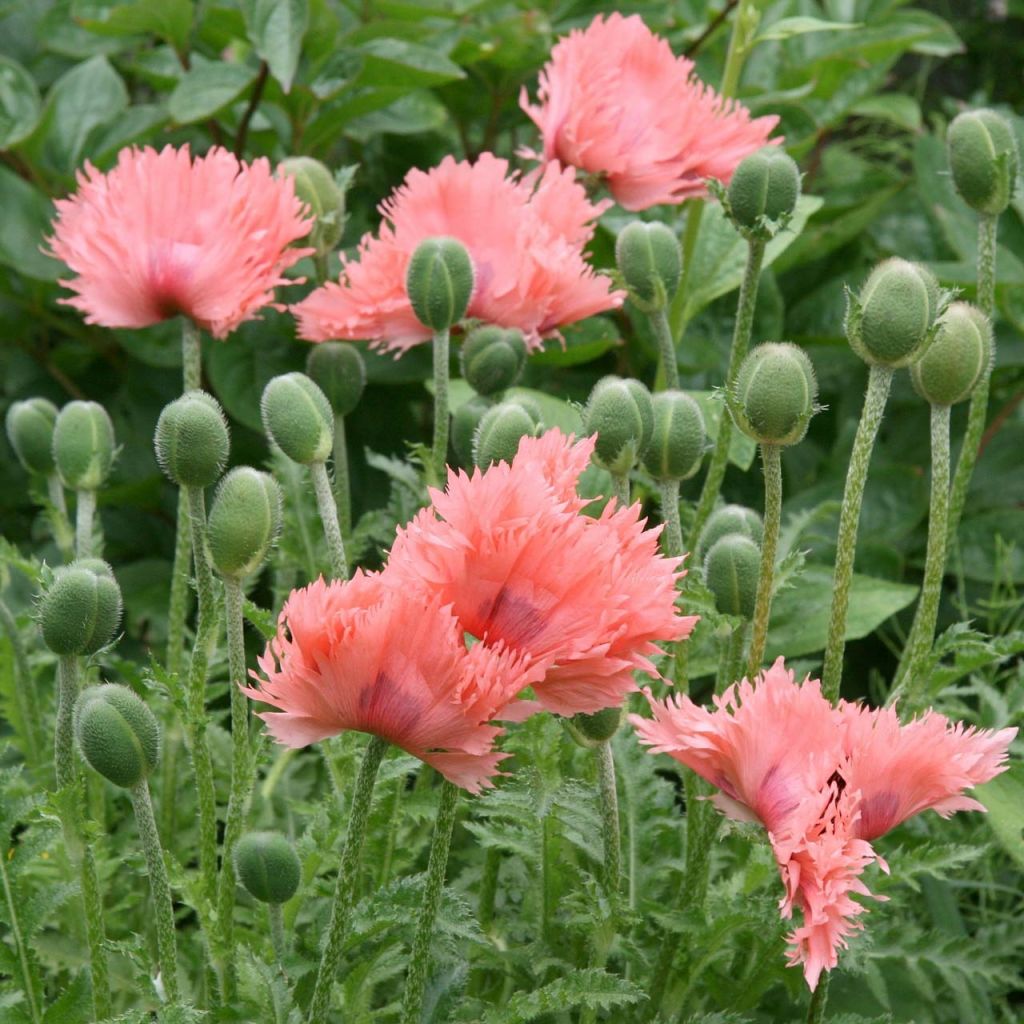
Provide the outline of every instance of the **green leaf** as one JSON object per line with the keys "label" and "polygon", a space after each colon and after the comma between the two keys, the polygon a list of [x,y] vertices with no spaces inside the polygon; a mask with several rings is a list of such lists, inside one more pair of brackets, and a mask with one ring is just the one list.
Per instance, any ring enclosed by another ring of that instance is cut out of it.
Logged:
{"label": "green leaf", "polygon": [[383,37],[369,40],[358,48],[365,61],[359,79],[359,84],[398,88],[416,88],[432,86],[465,77],[464,71],[436,49],[400,39]]}
{"label": "green leaf", "polygon": [[[687,391],[689,395],[697,401],[703,414],[709,442],[713,443],[717,438],[722,416],[726,414],[725,403],[718,392],[710,391]],[[745,471],[750,468],[756,455],[757,443],[737,429],[733,429],[730,437],[729,452],[729,461]]]}
{"label": "green leaf", "polygon": [[206,62],[193,67],[176,86],[168,100],[168,108],[175,121],[181,125],[204,120],[213,115],[235,100],[254,81],[257,74],[256,69],[244,65],[215,62]]}
{"label": "green leaf", "polygon": [[50,201],[32,185],[22,179],[5,167],[0,167],[0,207],[3,211],[3,229],[0,233],[0,262],[28,277],[48,281],[55,281],[63,272],[63,264],[45,255],[41,250],[51,229],[52,207]]}
{"label": "green leaf", "polygon": [[429,91],[421,90],[402,96],[385,108],[352,120],[344,131],[346,135],[360,142],[367,143],[375,136],[384,134],[409,135],[439,129],[447,123],[448,113],[442,102]]}
{"label": "green leaf", "polygon": [[916,133],[922,129],[922,115],[919,103],[914,97],[900,93],[886,93],[863,98],[850,108],[850,113],[875,120],[887,121],[909,132]]}
{"label": "green leaf", "polygon": [[309,9],[308,0],[245,0],[243,7],[248,37],[259,56],[266,61],[271,73],[280,83],[285,93],[290,91],[301,52],[302,41],[309,23]]}
{"label": "green leaf", "polygon": [[108,3],[101,0],[74,0],[71,13],[75,20],[90,31],[99,35],[118,36],[152,34],[168,42],[180,52],[186,49],[194,13],[192,0],[138,0],[128,3]]}
{"label": "green leaf", "polygon": [[774,23],[756,37],[751,45],[771,40],[783,40],[808,33],[846,31],[861,27],[859,23],[830,21],[813,17],[797,16],[782,19]]}
{"label": "green leaf", "polygon": [[8,149],[29,136],[35,128],[40,117],[41,101],[35,80],[21,64],[9,57],[0,57],[0,149]]}
{"label": "green leaf", "polygon": [[986,820],[1001,846],[1024,869],[1024,774],[1019,764],[976,789],[973,795],[989,810]]}
{"label": "green leaf", "polygon": [[483,1017],[483,1024],[524,1024],[547,1014],[564,1012],[576,1007],[599,1010],[634,1004],[647,998],[643,990],[629,982],[598,969],[591,968],[572,972],[534,991],[518,993],[511,997],[504,1007],[490,1009]]}
{"label": "green leaf", "polygon": [[617,326],[610,318],[603,316],[593,316],[561,329],[562,342],[552,338],[546,341],[543,349],[530,355],[530,365],[556,366],[560,367],[573,366],[593,361],[611,349],[622,344]]}

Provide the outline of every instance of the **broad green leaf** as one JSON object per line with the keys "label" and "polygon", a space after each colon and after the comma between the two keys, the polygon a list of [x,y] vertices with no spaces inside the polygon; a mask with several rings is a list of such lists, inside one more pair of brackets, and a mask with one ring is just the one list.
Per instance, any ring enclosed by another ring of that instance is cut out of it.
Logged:
{"label": "broad green leaf", "polygon": [[153,34],[165,40],[180,51],[185,51],[194,13],[192,0],[137,0],[127,3],[108,3],[101,0],[73,0],[72,15],[78,23],[96,34],[116,36]]}
{"label": "broad green leaf", "polygon": [[974,790],[974,795],[988,810],[986,820],[1004,850],[1024,869],[1024,774],[1018,765]]}
{"label": "broad green leaf", "polygon": [[448,120],[448,113],[442,102],[428,90],[419,90],[403,96],[386,107],[351,121],[345,131],[345,135],[365,143],[379,135],[410,135],[442,128]]}
{"label": "broad green leaf", "polygon": [[365,62],[359,81],[361,85],[415,88],[436,85],[465,77],[463,70],[436,49],[401,39],[383,37],[369,40],[358,48]]}
{"label": "broad green leaf", "polygon": [[47,281],[55,281],[62,273],[63,267],[61,263],[44,255],[41,250],[51,229],[52,207],[50,201],[33,186],[5,167],[0,167],[0,207],[3,211],[3,229],[0,233],[0,262],[26,276]]}
{"label": "broad green leaf", "polygon": [[38,123],[41,107],[39,92],[34,79],[24,67],[16,61],[7,57],[0,57],[0,149],[8,149],[30,135]]}
{"label": "broad green leaf", "polygon": [[772,24],[755,38],[752,45],[771,40],[783,40],[810,33],[824,32],[847,31],[861,27],[858,23],[830,21],[813,17],[797,16],[782,19]]}
{"label": "broad green leaf", "polygon": [[259,56],[266,61],[271,73],[279,82],[286,93],[290,91],[301,52],[302,42],[309,23],[309,0],[245,0],[243,6],[248,36]]}
{"label": "broad green leaf", "polygon": [[864,98],[851,107],[851,113],[871,119],[887,121],[909,132],[919,132],[922,127],[922,116],[919,103],[914,97],[900,93],[885,93],[878,95]]}
{"label": "broad green leaf", "polygon": [[244,65],[215,62],[206,62],[193,67],[180,81],[168,98],[168,108],[174,120],[180,125],[205,120],[235,100],[254,80],[257,73],[256,69]]}
{"label": "broad green leaf", "polygon": [[573,366],[590,362],[622,343],[617,326],[609,317],[594,316],[561,329],[562,340],[546,339],[543,349],[530,355],[529,364],[536,366],[555,366],[560,367]]}

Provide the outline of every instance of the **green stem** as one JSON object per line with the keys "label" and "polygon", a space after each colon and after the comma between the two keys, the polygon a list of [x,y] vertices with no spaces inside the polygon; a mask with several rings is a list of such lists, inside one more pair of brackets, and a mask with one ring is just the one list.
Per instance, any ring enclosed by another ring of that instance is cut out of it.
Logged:
{"label": "green stem", "polygon": [[268,903],[267,907],[272,945],[278,964],[283,973],[285,960],[288,950],[288,946],[285,934],[282,906],[278,903]]}
{"label": "green stem", "polygon": [[735,97],[744,64],[749,53],[760,19],[758,7],[765,0],[740,0],[733,23],[720,92],[723,97]]}
{"label": "green stem", "polygon": [[352,529],[351,497],[345,423],[343,416],[335,415],[334,422],[333,460],[334,490],[342,535],[348,538]]}
{"label": "green stem", "polygon": [[982,313],[991,319],[995,313],[995,295],[998,215],[982,215],[979,220],[977,264],[978,272],[977,295],[977,304]]}
{"label": "green stem", "polygon": [[595,749],[598,769],[598,781],[602,826],[602,836],[604,856],[603,879],[606,891],[613,902],[618,898],[621,888],[621,834],[614,758],[611,741],[600,743]]}
{"label": "green stem", "polygon": [[154,910],[157,941],[159,975],[168,1002],[173,1005],[178,1001],[177,960],[175,930],[172,895],[147,781],[144,777],[130,792],[140,838],[146,859]]}
{"label": "green stem", "polygon": [[868,386],[862,413],[855,437],[846,480],[838,530],[836,561],[828,635],[823,667],[823,694],[833,702],[838,698],[841,682],[850,586],[852,578],[861,506],[873,447],[884,412],[894,371],[887,367],[872,365],[869,372]]}
{"label": "green stem", "polygon": [[52,511],[51,518],[51,523],[54,539],[65,561],[70,561],[74,552],[74,535],[69,522],[67,505],[63,486],[58,474],[55,472],[46,477],[48,497]]}
{"label": "green stem", "polygon": [[683,540],[679,513],[680,485],[680,480],[670,480],[658,482],[662,518],[665,525],[664,542],[666,553],[670,556],[678,556],[682,554],[683,548]]}
{"label": "green stem", "polygon": [[55,726],[55,777],[57,789],[63,789],[73,783],[76,777],[76,765],[74,751],[74,706],[79,690],[79,668],[77,656],[67,655],[59,658],[57,670],[57,702]]}
{"label": "green stem", "polygon": [[321,461],[308,465],[313,484],[319,513],[323,527],[330,557],[332,577],[341,580],[348,579],[348,569],[344,545],[338,518],[338,513],[325,464]]}
{"label": "green stem", "polygon": [[810,1001],[807,1020],[808,1024],[823,1024],[828,997],[830,975],[826,971],[821,976]]}
{"label": "green stem", "polygon": [[420,910],[407,974],[400,1019],[402,1024],[420,1024],[423,1002],[431,956],[435,921],[440,906],[460,790],[452,783],[445,779],[441,786],[438,810],[430,851],[423,900]]}
{"label": "green stem", "polygon": [[611,473],[613,488],[613,496],[621,507],[628,507],[630,504],[630,482],[628,472],[623,474],[615,473]]}
{"label": "green stem", "polygon": [[[752,239],[748,241],[747,259],[738,299],[736,317],[725,384],[726,389],[732,389],[740,366],[748,352],[765,249],[765,241]],[[690,549],[694,548],[719,496],[727,467],[733,424],[729,413],[723,406],[719,420],[717,436],[700,496],[690,537]]]}
{"label": "green stem", "polygon": [[22,977],[22,986],[28,1005],[32,1024],[39,1024],[41,1018],[29,958],[18,919],[17,906],[6,865],[7,857],[0,854],[0,879],[2,883],[8,911],[8,922],[19,964]]}
{"label": "green stem", "polygon": [[775,562],[781,519],[782,495],[781,448],[776,445],[761,444],[761,451],[765,480],[765,504],[764,527],[760,568],[748,663],[748,676],[752,681],[761,668],[766,645],[773,593]]}
{"label": "green stem", "polygon": [[96,492],[92,490],[77,490],[76,498],[75,558],[88,558],[94,555],[93,533],[93,527],[96,508]]}
{"label": "green stem", "polygon": [[314,274],[317,285],[323,285],[328,279],[328,253],[317,252],[312,257],[314,268]]}
{"label": "green stem", "polygon": [[480,885],[478,901],[478,919],[481,929],[485,934],[489,931],[494,919],[497,887],[501,862],[501,851],[495,847],[489,847],[486,851],[483,871]]}
{"label": "green stem", "polygon": [[661,365],[667,389],[678,389],[680,383],[678,370],[677,355],[666,308],[662,306],[650,314],[650,323],[658,343]]}
{"label": "green stem", "polygon": [[169,837],[175,834],[177,815],[177,789],[179,785],[178,766],[178,757],[181,738],[173,721],[165,726],[160,761],[160,830],[162,835]]}
{"label": "green stem", "polygon": [[391,811],[389,815],[384,854],[381,859],[381,865],[377,881],[378,887],[382,887],[389,881],[396,843],[396,839],[399,823],[401,802],[406,782],[405,777],[400,777],[396,780],[395,791]]}
{"label": "green stem", "polygon": [[13,657],[13,686],[15,701],[24,732],[25,759],[32,768],[38,770],[41,766],[42,726],[37,688],[30,666],[20,630],[14,616],[4,601],[0,598],[0,625],[8,635]]}
{"label": "green stem", "polygon": [[332,986],[337,972],[353,906],[358,871],[375,781],[388,742],[374,735],[366,748],[356,782],[349,811],[348,826],[337,877],[329,924],[322,952],[307,1020],[309,1024],[325,1024],[330,1008]]}
{"label": "green stem", "polygon": [[198,390],[201,386],[202,371],[201,360],[201,335],[199,327],[191,320],[183,317],[181,339],[182,349],[183,391]]}
{"label": "green stem", "polygon": [[721,694],[730,685],[738,680],[743,660],[743,655],[748,623],[744,621],[729,632],[729,636],[721,642],[720,658],[715,685],[715,694]]}
{"label": "green stem", "polygon": [[105,944],[104,915],[93,849],[90,841],[83,836],[80,868],[82,893],[85,912],[87,938],[90,954],[93,1008],[98,1021],[111,1015],[111,1001],[109,985],[109,973]]}
{"label": "green stem", "polygon": [[432,465],[435,485],[442,486],[446,476],[449,423],[448,398],[449,368],[449,330],[435,332],[433,339],[434,421],[432,453]]}
{"label": "green stem", "polygon": [[183,664],[185,624],[189,607],[189,572],[191,564],[191,541],[188,497],[183,489],[179,491],[176,528],[175,549],[172,571],[168,617],[168,637],[166,653],[166,662],[168,673],[181,676]]}
{"label": "green stem", "polygon": [[673,351],[681,343],[686,323],[686,302],[689,292],[689,285],[693,263],[693,258],[699,236],[699,231],[705,206],[704,198],[687,199],[688,210],[682,243],[682,275],[679,287],[670,305],[668,315],[670,331],[674,342]]}

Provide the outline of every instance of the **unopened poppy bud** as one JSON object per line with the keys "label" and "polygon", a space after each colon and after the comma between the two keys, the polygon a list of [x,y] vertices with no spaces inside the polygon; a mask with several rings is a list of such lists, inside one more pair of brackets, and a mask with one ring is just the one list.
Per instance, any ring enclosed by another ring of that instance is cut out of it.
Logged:
{"label": "unopened poppy bud", "polygon": [[459,465],[465,468],[471,468],[474,464],[474,441],[481,419],[493,405],[492,401],[480,395],[475,395],[462,404],[453,412],[451,422],[451,443],[457,457]]}
{"label": "unopened poppy bud", "polygon": [[447,330],[465,316],[474,287],[474,268],[468,252],[463,244],[456,239],[448,237],[427,238],[418,245],[411,257],[406,273],[406,289],[415,314],[421,323],[435,331]]}
{"label": "unopened poppy bud", "polygon": [[878,265],[869,276],[858,296],[849,295],[846,319],[846,333],[852,348],[867,363],[895,369],[910,365],[920,357],[932,340],[934,323],[941,301],[941,293],[934,275],[924,267],[899,258],[892,258]]}
{"label": "unopened poppy bud", "polygon": [[313,346],[307,358],[307,374],[324,393],[336,416],[347,416],[356,408],[363,394],[366,383],[366,373],[365,362],[359,350],[351,342],[324,342]]}
{"label": "unopened poppy bud", "polygon": [[80,696],[76,704],[75,716],[78,745],[84,759],[95,771],[116,785],[125,788],[134,787],[151,773],[159,759],[160,727],[153,713],[139,696],[126,686],[111,684],[88,687]]}
{"label": "unopened poppy bud", "polygon": [[671,300],[678,288],[682,273],[682,254],[680,244],[674,233],[663,223],[634,221],[628,225],[619,233],[616,243],[616,263],[625,283],[635,301],[642,307],[649,310],[662,308]]}
{"label": "unopened poppy bud", "polygon": [[49,649],[60,656],[91,655],[107,645],[115,637],[121,618],[122,602],[120,589],[109,567],[97,560],[90,559],[75,562],[56,571],[52,582],[43,594],[39,606],[39,618],[44,641]]}
{"label": "unopened poppy bud", "polygon": [[269,438],[294,462],[306,465],[325,461],[331,452],[333,444],[334,415],[330,403],[322,390],[307,375],[294,372],[275,377],[265,387],[261,401],[261,414],[264,428]]}
{"label": "unopened poppy bud", "polygon": [[511,462],[518,450],[521,439],[525,436],[536,436],[540,417],[524,403],[516,400],[508,400],[493,406],[482,416],[475,436],[474,447],[474,464],[483,469],[497,462]]}
{"label": "unopened poppy bud", "polygon": [[214,398],[203,390],[190,390],[165,407],[158,420],[154,438],[154,444],[157,461],[167,476],[178,485],[184,487],[205,488],[213,484],[221,476],[231,448],[228,427],[222,408]]}
{"label": "unopened poppy bud", "polygon": [[739,534],[728,534],[715,541],[708,551],[704,563],[705,583],[714,596],[716,606],[719,612],[749,620],[753,618],[759,578],[761,555],[759,546],[752,540]]}
{"label": "unopened poppy bud", "polygon": [[1019,154],[1013,129],[1006,119],[993,110],[983,109],[959,114],[948,127],[947,142],[950,167],[955,187],[964,200],[979,213],[997,215],[1004,211],[1012,198],[1019,169]]}
{"label": "unopened poppy bud", "polygon": [[981,311],[967,303],[957,302],[950,305],[939,322],[934,340],[925,353],[910,369],[913,386],[919,395],[933,405],[950,406],[968,398],[993,359],[993,342],[990,322]]}
{"label": "unopened poppy bud", "polygon": [[282,161],[278,169],[293,178],[296,196],[308,206],[316,220],[307,241],[322,255],[335,250],[342,236],[345,223],[345,195],[326,166],[313,158],[302,156],[295,156]]}
{"label": "unopened poppy bud", "polygon": [[6,431],[12,449],[26,471],[46,476],[53,472],[55,466],[53,452],[53,436],[58,411],[56,405],[44,398],[37,397],[15,402],[9,407],[6,418]]}
{"label": "unopened poppy bud", "polygon": [[64,485],[70,489],[95,491],[102,485],[110,472],[115,452],[115,440],[112,422],[105,409],[97,403],[89,401],[71,401],[60,410],[55,420],[53,436],[53,455],[57,470]]}
{"label": "unopened poppy bud", "polygon": [[247,891],[260,902],[275,904],[285,903],[294,896],[298,889],[301,878],[301,867],[299,859],[291,843],[280,833],[264,831],[249,833],[241,837],[235,847],[235,865],[238,878]]}
{"label": "unopened poppy bud", "polygon": [[804,437],[810,420],[816,410],[817,384],[812,364],[804,351],[794,344],[769,342],[758,346],[749,353],[739,369],[734,387],[728,397],[729,409],[739,429],[761,444],[787,446],[797,443]]}
{"label": "unopened poppy bud", "polygon": [[729,215],[739,230],[747,236],[769,238],[788,222],[794,211],[801,192],[800,172],[795,162],[780,146],[766,146],[754,152],[739,163],[730,181],[727,192]]}
{"label": "unopened poppy bud", "polygon": [[525,365],[527,354],[526,344],[521,331],[514,329],[507,329],[492,325],[486,325],[475,329],[469,333],[462,345],[461,358],[463,377],[479,395],[490,395],[513,386],[519,378]]}
{"label": "unopened poppy bud", "polygon": [[763,540],[763,523],[759,514],[753,510],[737,504],[727,504],[716,509],[708,519],[699,539],[696,552],[698,562],[703,563],[707,553],[719,538],[732,534],[737,534],[745,537],[760,546]]}
{"label": "unopened poppy bud", "polygon": [[646,387],[637,380],[608,376],[599,381],[592,391],[583,414],[583,427],[586,434],[597,434],[594,458],[597,463],[611,472],[619,474],[628,473],[649,443],[653,432],[654,416],[651,396]]}
{"label": "unopened poppy bud", "polygon": [[621,705],[589,714],[577,714],[564,721],[571,736],[580,746],[592,748],[610,741],[618,730],[622,721],[623,709]]}
{"label": "unopened poppy bud", "polygon": [[692,397],[679,390],[666,390],[655,394],[652,401],[653,415],[653,430],[651,440],[643,454],[642,460],[644,468],[658,481],[684,480],[693,476],[699,468],[706,448],[707,440],[704,418],[699,405]]}
{"label": "unopened poppy bud", "polygon": [[214,496],[208,519],[208,541],[212,564],[223,577],[240,579],[256,571],[264,562],[280,530],[282,513],[282,502],[280,488],[273,476],[249,467],[239,467],[230,471],[221,481]]}

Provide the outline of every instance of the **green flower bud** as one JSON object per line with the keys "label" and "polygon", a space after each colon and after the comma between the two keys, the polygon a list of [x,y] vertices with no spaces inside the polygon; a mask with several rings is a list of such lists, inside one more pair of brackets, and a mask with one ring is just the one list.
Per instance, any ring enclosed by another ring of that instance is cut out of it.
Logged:
{"label": "green flower bud", "polygon": [[460,466],[467,469],[474,466],[474,441],[481,420],[493,404],[490,400],[479,395],[475,395],[459,406],[451,416],[451,442]]}
{"label": "green flower bud", "polygon": [[275,377],[266,385],[261,402],[262,421],[268,437],[277,444],[288,458],[297,463],[306,465],[325,461],[332,451],[334,416],[330,403],[322,390],[308,377],[302,373],[295,372]]}
{"label": "green flower bud", "polygon": [[474,440],[474,463],[482,469],[501,461],[510,463],[518,450],[521,439],[525,436],[536,436],[539,424],[539,416],[523,402],[518,400],[508,400],[493,406],[482,416]]}
{"label": "green flower bud", "polygon": [[983,109],[977,111],[960,113],[950,124],[947,139],[950,168],[956,189],[967,203],[980,214],[998,215],[1005,210],[1013,196],[1019,169],[1019,154],[1013,129],[1006,119],[994,111]]}
{"label": "green flower bud", "polygon": [[324,393],[336,416],[347,416],[356,408],[363,394],[366,383],[366,371],[364,359],[358,348],[349,342],[323,342],[313,346],[307,358],[307,374]]}
{"label": "green flower bud", "polygon": [[125,788],[134,787],[152,772],[159,758],[160,728],[156,718],[141,698],[127,686],[113,684],[87,687],[76,702],[75,716],[78,745],[83,757],[94,770],[116,785]]}
{"label": "green flower bud", "polygon": [[770,238],[789,221],[794,211],[801,192],[801,177],[797,165],[781,146],[765,146],[740,162],[731,179],[727,192],[729,213],[735,225],[745,235],[762,238]]}
{"label": "green flower bud", "polygon": [[462,346],[461,359],[463,377],[479,395],[490,395],[513,386],[521,374],[527,358],[527,348],[522,334],[519,330],[487,325],[475,329],[468,334]]}
{"label": "green flower bud", "polygon": [[592,391],[583,414],[583,427],[585,435],[597,434],[594,460],[612,473],[627,474],[650,442],[654,424],[654,416],[651,396],[646,387],[637,380],[608,376],[598,382]]}
{"label": "green flower bud", "polygon": [[758,513],[751,509],[735,504],[726,504],[715,510],[709,518],[699,539],[696,552],[697,561],[703,563],[707,553],[719,538],[732,534],[737,534],[745,537],[760,546],[763,540],[763,522]]}
{"label": "green flower bud", "polygon": [[817,384],[812,364],[804,351],[794,344],[769,342],[758,346],[751,351],[741,365],[734,387],[728,396],[729,409],[739,429],[761,444],[787,446],[797,443],[804,437],[810,420],[816,410]]}
{"label": "green flower bud", "polygon": [[214,496],[208,519],[208,542],[212,563],[221,576],[239,579],[249,575],[261,567],[280,530],[282,514],[282,502],[280,488],[273,476],[249,467],[239,467],[230,471],[221,481]]}
{"label": "green flower bud", "polygon": [[326,166],[313,158],[302,156],[295,156],[282,161],[278,169],[293,178],[297,197],[308,206],[315,219],[315,223],[308,237],[308,242],[322,255],[333,251],[341,240],[345,223],[345,195]]}
{"label": "green flower bud", "polygon": [[750,620],[754,615],[759,577],[761,554],[758,545],[748,538],[737,534],[731,534],[718,538],[708,551],[704,563],[705,583],[714,596],[717,609],[722,613]]}
{"label": "green flower bud", "polygon": [[935,339],[924,354],[910,369],[913,386],[919,395],[931,404],[945,406],[956,404],[968,398],[991,363],[994,353],[990,321],[981,311],[967,303],[955,302],[949,306],[937,325]]}
{"label": "green flower bud", "polygon": [[565,726],[576,743],[585,748],[594,748],[611,740],[620,727],[623,713],[622,705],[589,714],[577,714],[564,721]]}
{"label": "green flower bud", "polygon": [[301,867],[299,859],[291,843],[281,833],[265,831],[261,832],[251,832],[240,838],[235,848],[235,865],[238,878],[247,891],[261,903],[284,904],[296,894],[301,880]]}
{"label": "green flower bud", "polygon": [[655,310],[663,307],[671,300],[678,288],[682,273],[682,254],[680,244],[674,233],[662,223],[633,221],[619,233],[616,243],[616,260],[618,268],[634,300],[645,310]]}
{"label": "green flower bud", "polygon": [[39,606],[39,617],[44,641],[50,650],[61,656],[86,655],[95,653],[113,640],[121,620],[122,602],[120,589],[106,563],[99,563],[105,571],[97,570],[98,560],[89,559],[75,562],[56,571],[52,582],[43,594]]}
{"label": "green flower bud", "polygon": [[53,452],[53,436],[58,411],[54,403],[39,397],[13,403],[8,410],[6,418],[6,430],[11,447],[27,472],[46,476],[53,472],[55,466]]}
{"label": "green flower bud", "polygon": [[67,488],[77,490],[96,490],[104,483],[111,469],[115,452],[115,440],[112,422],[105,409],[93,401],[72,401],[63,407],[56,417],[53,436],[53,456],[60,478]]}
{"label": "green flower bud", "polygon": [[475,281],[473,265],[469,254],[464,245],[456,239],[447,237],[427,238],[417,246],[408,265],[406,277],[406,289],[415,314],[421,323],[435,331],[447,330],[464,317],[471,298]]}
{"label": "green flower bud", "polygon": [[643,467],[656,479],[661,481],[684,480],[693,476],[699,468],[706,448],[707,438],[703,415],[699,405],[692,397],[679,390],[666,390],[655,394],[652,401],[653,415],[653,430],[651,440],[642,456]]}
{"label": "green flower bud", "polygon": [[220,405],[211,395],[201,390],[191,390],[166,406],[158,419],[154,439],[156,458],[163,471],[174,483],[184,487],[205,488],[213,484],[222,474],[230,449],[230,441],[227,423]]}
{"label": "green flower bud", "polygon": [[891,258],[878,265],[869,276],[858,296],[849,295],[846,319],[846,333],[852,348],[867,363],[896,369],[912,364],[921,356],[932,340],[935,316],[940,312],[942,297],[936,278],[926,268],[899,258]]}

